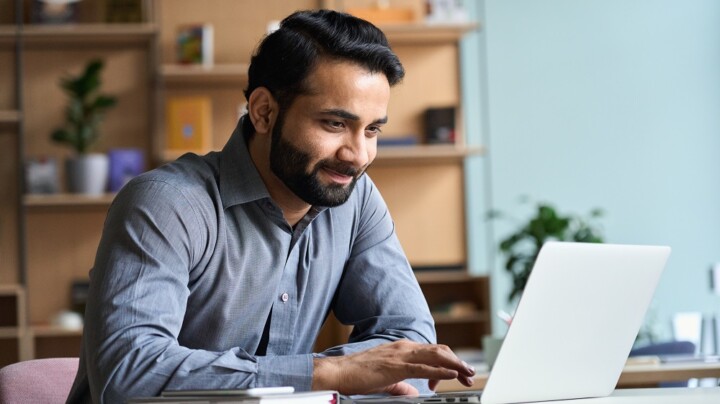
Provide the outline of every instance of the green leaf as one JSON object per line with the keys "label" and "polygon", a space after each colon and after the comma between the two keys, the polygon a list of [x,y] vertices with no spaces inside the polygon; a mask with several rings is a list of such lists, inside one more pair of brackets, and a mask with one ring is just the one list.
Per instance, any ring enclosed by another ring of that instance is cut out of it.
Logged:
{"label": "green leaf", "polygon": [[109,108],[117,104],[117,99],[114,97],[103,95],[99,95],[91,106],[95,109],[101,110]]}
{"label": "green leaf", "polygon": [[52,132],[51,137],[52,140],[59,143],[73,143],[74,139],[74,137],[68,130],[64,129],[56,129],[56,130]]}

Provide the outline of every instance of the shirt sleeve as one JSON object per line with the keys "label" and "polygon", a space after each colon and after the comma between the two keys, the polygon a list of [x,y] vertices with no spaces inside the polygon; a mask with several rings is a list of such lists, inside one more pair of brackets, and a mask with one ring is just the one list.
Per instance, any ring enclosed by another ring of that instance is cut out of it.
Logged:
{"label": "shirt sleeve", "polygon": [[[437,343],[433,319],[424,296],[396,235],[394,225],[386,205],[376,188],[368,178],[360,208],[357,234],[342,279],[338,288],[332,309],[338,320],[344,324],[354,326],[348,344],[337,346],[318,354],[319,357],[343,355],[365,350],[381,344],[403,339],[424,343]],[[422,392],[429,392],[426,381],[409,381]]]}
{"label": "shirt sleeve", "polygon": [[163,389],[211,389],[287,385],[295,386],[299,390],[310,390],[313,367],[311,354],[276,357],[254,357],[238,347],[221,352],[187,348],[178,343],[190,291],[188,284],[193,267],[201,268],[206,249],[211,248],[214,223],[202,218],[208,215],[198,213],[198,206],[213,206],[210,200],[193,200],[192,194],[184,193],[171,184],[155,180],[133,181],[117,196],[108,213],[90,281],[83,346],[83,365],[93,402],[125,402],[130,397],[157,396]]}

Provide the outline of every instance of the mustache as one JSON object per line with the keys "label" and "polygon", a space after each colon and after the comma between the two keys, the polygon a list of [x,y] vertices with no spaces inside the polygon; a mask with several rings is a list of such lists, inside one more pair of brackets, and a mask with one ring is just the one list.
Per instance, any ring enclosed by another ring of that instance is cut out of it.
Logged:
{"label": "mustache", "polygon": [[336,172],[342,175],[350,176],[355,178],[364,173],[368,166],[368,164],[358,169],[352,166],[335,161],[327,160],[323,160],[317,165],[318,169],[322,168],[331,170]]}

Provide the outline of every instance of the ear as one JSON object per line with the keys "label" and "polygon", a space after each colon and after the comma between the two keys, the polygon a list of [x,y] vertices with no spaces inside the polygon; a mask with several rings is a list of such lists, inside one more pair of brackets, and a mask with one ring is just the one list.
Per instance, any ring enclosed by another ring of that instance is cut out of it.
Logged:
{"label": "ear", "polygon": [[276,119],[278,110],[278,105],[274,98],[268,89],[264,87],[257,87],[251,94],[248,101],[248,114],[255,129],[257,134],[266,134],[270,133]]}

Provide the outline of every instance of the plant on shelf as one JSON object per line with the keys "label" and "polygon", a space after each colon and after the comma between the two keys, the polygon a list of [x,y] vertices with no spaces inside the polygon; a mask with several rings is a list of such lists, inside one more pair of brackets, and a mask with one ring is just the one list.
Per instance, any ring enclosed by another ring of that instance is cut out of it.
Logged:
{"label": "plant on shelf", "polygon": [[97,142],[100,136],[100,125],[107,110],[116,105],[117,99],[113,96],[100,93],[101,83],[101,73],[105,63],[99,59],[94,59],[89,62],[82,73],[78,76],[69,76],[60,80],[60,86],[68,97],[68,104],[65,110],[66,123],[64,127],[54,130],[51,135],[51,139],[55,142],[69,146],[76,152],[76,156],[66,161],[66,173],[69,191],[95,194],[104,192],[107,182],[108,161],[106,154],[94,154],[88,153],[93,144]]}
{"label": "plant on shelf", "polygon": [[[543,244],[547,241],[567,241],[597,243],[603,243],[602,231],[596,220],[605,214],[600,208],[594,208],[586,217],[572,214],[565,215],[558,213],[553,205],[541,202],[537,204],[535,213],[519,226],[513,233],[502,239],[499,245],[499,249],[504,258],[504,268],[512,276],[512,288],[508,296],[508,301],[511,302],[522,294],[538,254]],[[502,212],[495,210],[488,212],[489,219],[508,218]]]}

